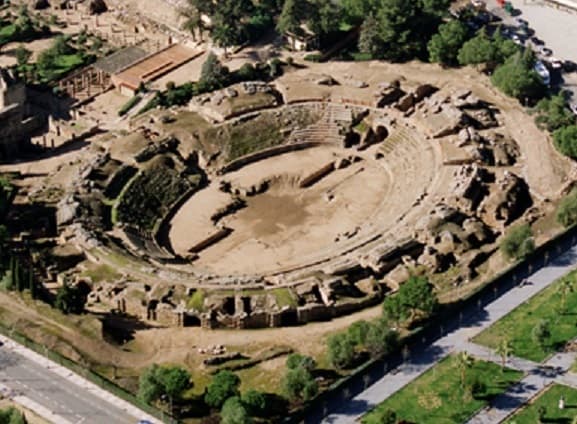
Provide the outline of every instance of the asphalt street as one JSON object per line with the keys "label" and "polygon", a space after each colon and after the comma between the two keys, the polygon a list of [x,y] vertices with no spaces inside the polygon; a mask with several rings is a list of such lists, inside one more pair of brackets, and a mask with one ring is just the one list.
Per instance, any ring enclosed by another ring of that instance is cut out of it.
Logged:
{"label": "asphalt street", "polygon": [[[17,403],[40,405],[46,413],[39,411],[44,418],[59,424],[72,423],[95,424],[115,423],[122,424],[134,423],[138,422],[138,418],[122,408],[107,401],[89,387],[81,387],[62,375],[61,368],[48,362],[41,364],[22,355],[14,349],[13,345],[4,343],[0,348],[0,389],[3,395],[13,398]],[[23,402],[17,402],[21,399],[27,399]],[[69,371],[70,377],[74,374]]]}

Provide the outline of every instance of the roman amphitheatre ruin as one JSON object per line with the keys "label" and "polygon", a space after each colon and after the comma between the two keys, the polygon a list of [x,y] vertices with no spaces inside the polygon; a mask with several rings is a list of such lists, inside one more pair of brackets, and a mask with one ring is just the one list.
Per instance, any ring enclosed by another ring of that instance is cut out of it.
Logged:
{"label": "roman amphitheatre ruin", "polygon": [[[312,64],[287,72],[273,83],[248,82],[195,98],[186,109],[157,110],[131,118],[128,131],[107,134],[87,148],[82,160],[60,166],[48,176],[36,196],[49,192],[56,181],[65,181],[57,215],[61,244],[79,247],[91,262],[111,266],[121,278],[93,283],[88,302],[92,308],[114,309],[167,325],[240,328],[276,327],[329,319],[375,305],[418,269],[434,275],[451,271],[451,284],[464,284],[503,266],[496,258],[499,237],[512,222],[534,222],[552,210],[554,202],[568,189],[573,173],[571,163],[557,153],[547,138],[517,104],[494,91],[485,79],[472,70],[444,70],[427,64]],[[80,279],[78,270],[71,269],[63,278]]]}

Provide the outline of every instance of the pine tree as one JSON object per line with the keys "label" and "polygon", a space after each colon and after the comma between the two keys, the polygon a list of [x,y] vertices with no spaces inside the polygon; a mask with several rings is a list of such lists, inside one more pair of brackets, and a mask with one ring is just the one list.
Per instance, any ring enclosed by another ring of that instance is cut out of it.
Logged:
{"label": "pine tree", "polygon": [[28,270],[28,288],[29,288],[32,299],[36,299],[37,297],[37,289],[36,282],[34,278],[34,273],[33,268],[31,265]]}
{"label": "pine tree", "polygon": [[[285,0],[281,13],[278,19],[277,26],[277,30],[282,34],[289,32],[293,33],[298,31],[303,17],[302,15],[304,8],[301,0]],[[294,44],[292,47],[294,48]]]}
{"label": "pine tree", "polygon": [[24,289],[24,282],[22,277],[22,273],[21,269],[20,262],[17,258],[15,261],[15,265],[14,280],[16,289],[21,293]]}

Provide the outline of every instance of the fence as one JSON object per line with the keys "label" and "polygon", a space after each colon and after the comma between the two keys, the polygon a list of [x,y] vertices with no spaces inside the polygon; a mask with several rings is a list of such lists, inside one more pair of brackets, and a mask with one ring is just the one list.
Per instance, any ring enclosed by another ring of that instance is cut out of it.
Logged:
{"label": "fence", "polygon": [[47,346],[39,344],[22,334],[17,332],[12,328],[8,328],[2,323],[0,323],[0,333],[26,347],[85,378],[101,388],[130,403],[150,415],[155,417],[165,423],[174,424],[178,424],[178,421],[161,410],[141,401],[134,395],[104,377],[48,348]]}
{"label": "fence", "polygon": [[318,423],[331,412],[336,410],[344,403],[348,402],[355,396],[363,391],[386,374],[390,370],[400,365],[406,360],[407,352],[422,350],[449,332],[459,328],[464,318],[473,316],[485,306],[500,296],[518,285],[518,283],[577,243],[577,225],[568,229],[540,246],[524,261],[515,263],[507,269],[498,274],[487,283],[473,291],[467,298],[457,303],[448,305],[436,316],[422,327],[415,330],[403,340],[402,348],[387,356],[372,360],[356,369],[348,376],[336,382],[302,409],[284,420],[283,424],[310,423]]}

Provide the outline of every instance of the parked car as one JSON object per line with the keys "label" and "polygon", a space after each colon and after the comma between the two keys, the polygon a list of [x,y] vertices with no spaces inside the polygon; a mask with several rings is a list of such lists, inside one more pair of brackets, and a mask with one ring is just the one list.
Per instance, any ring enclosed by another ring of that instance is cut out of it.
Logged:
{"label": "parked car", "polygon": [[537,46],[543,46],[545,44],[543,40],[542,40],[537,37],[534,36],[530,39],[533,44]]}
{"label": "parked car", "polygon": [[516,18],[515,21],[519,27],[524,28],[528,28],[529,25],[527,21],[520,18]]}
{"label": "parked car", "polygon": [[538,54],[539,53],[544,56],[551,56],[553,52],[552,51],[552,50],[544,46],[540,46],[538,50]]}
{"label": "parked car", "polygon": [[577,63],[574,62],[569,60],[565,60],[563,63],[563,71],[568,73],[577,71]]}
{"label": "parked car", "polygon": [[577,116],[577,102],[572,102],[574,103],[570,103],[569,106],[570,110]]}

